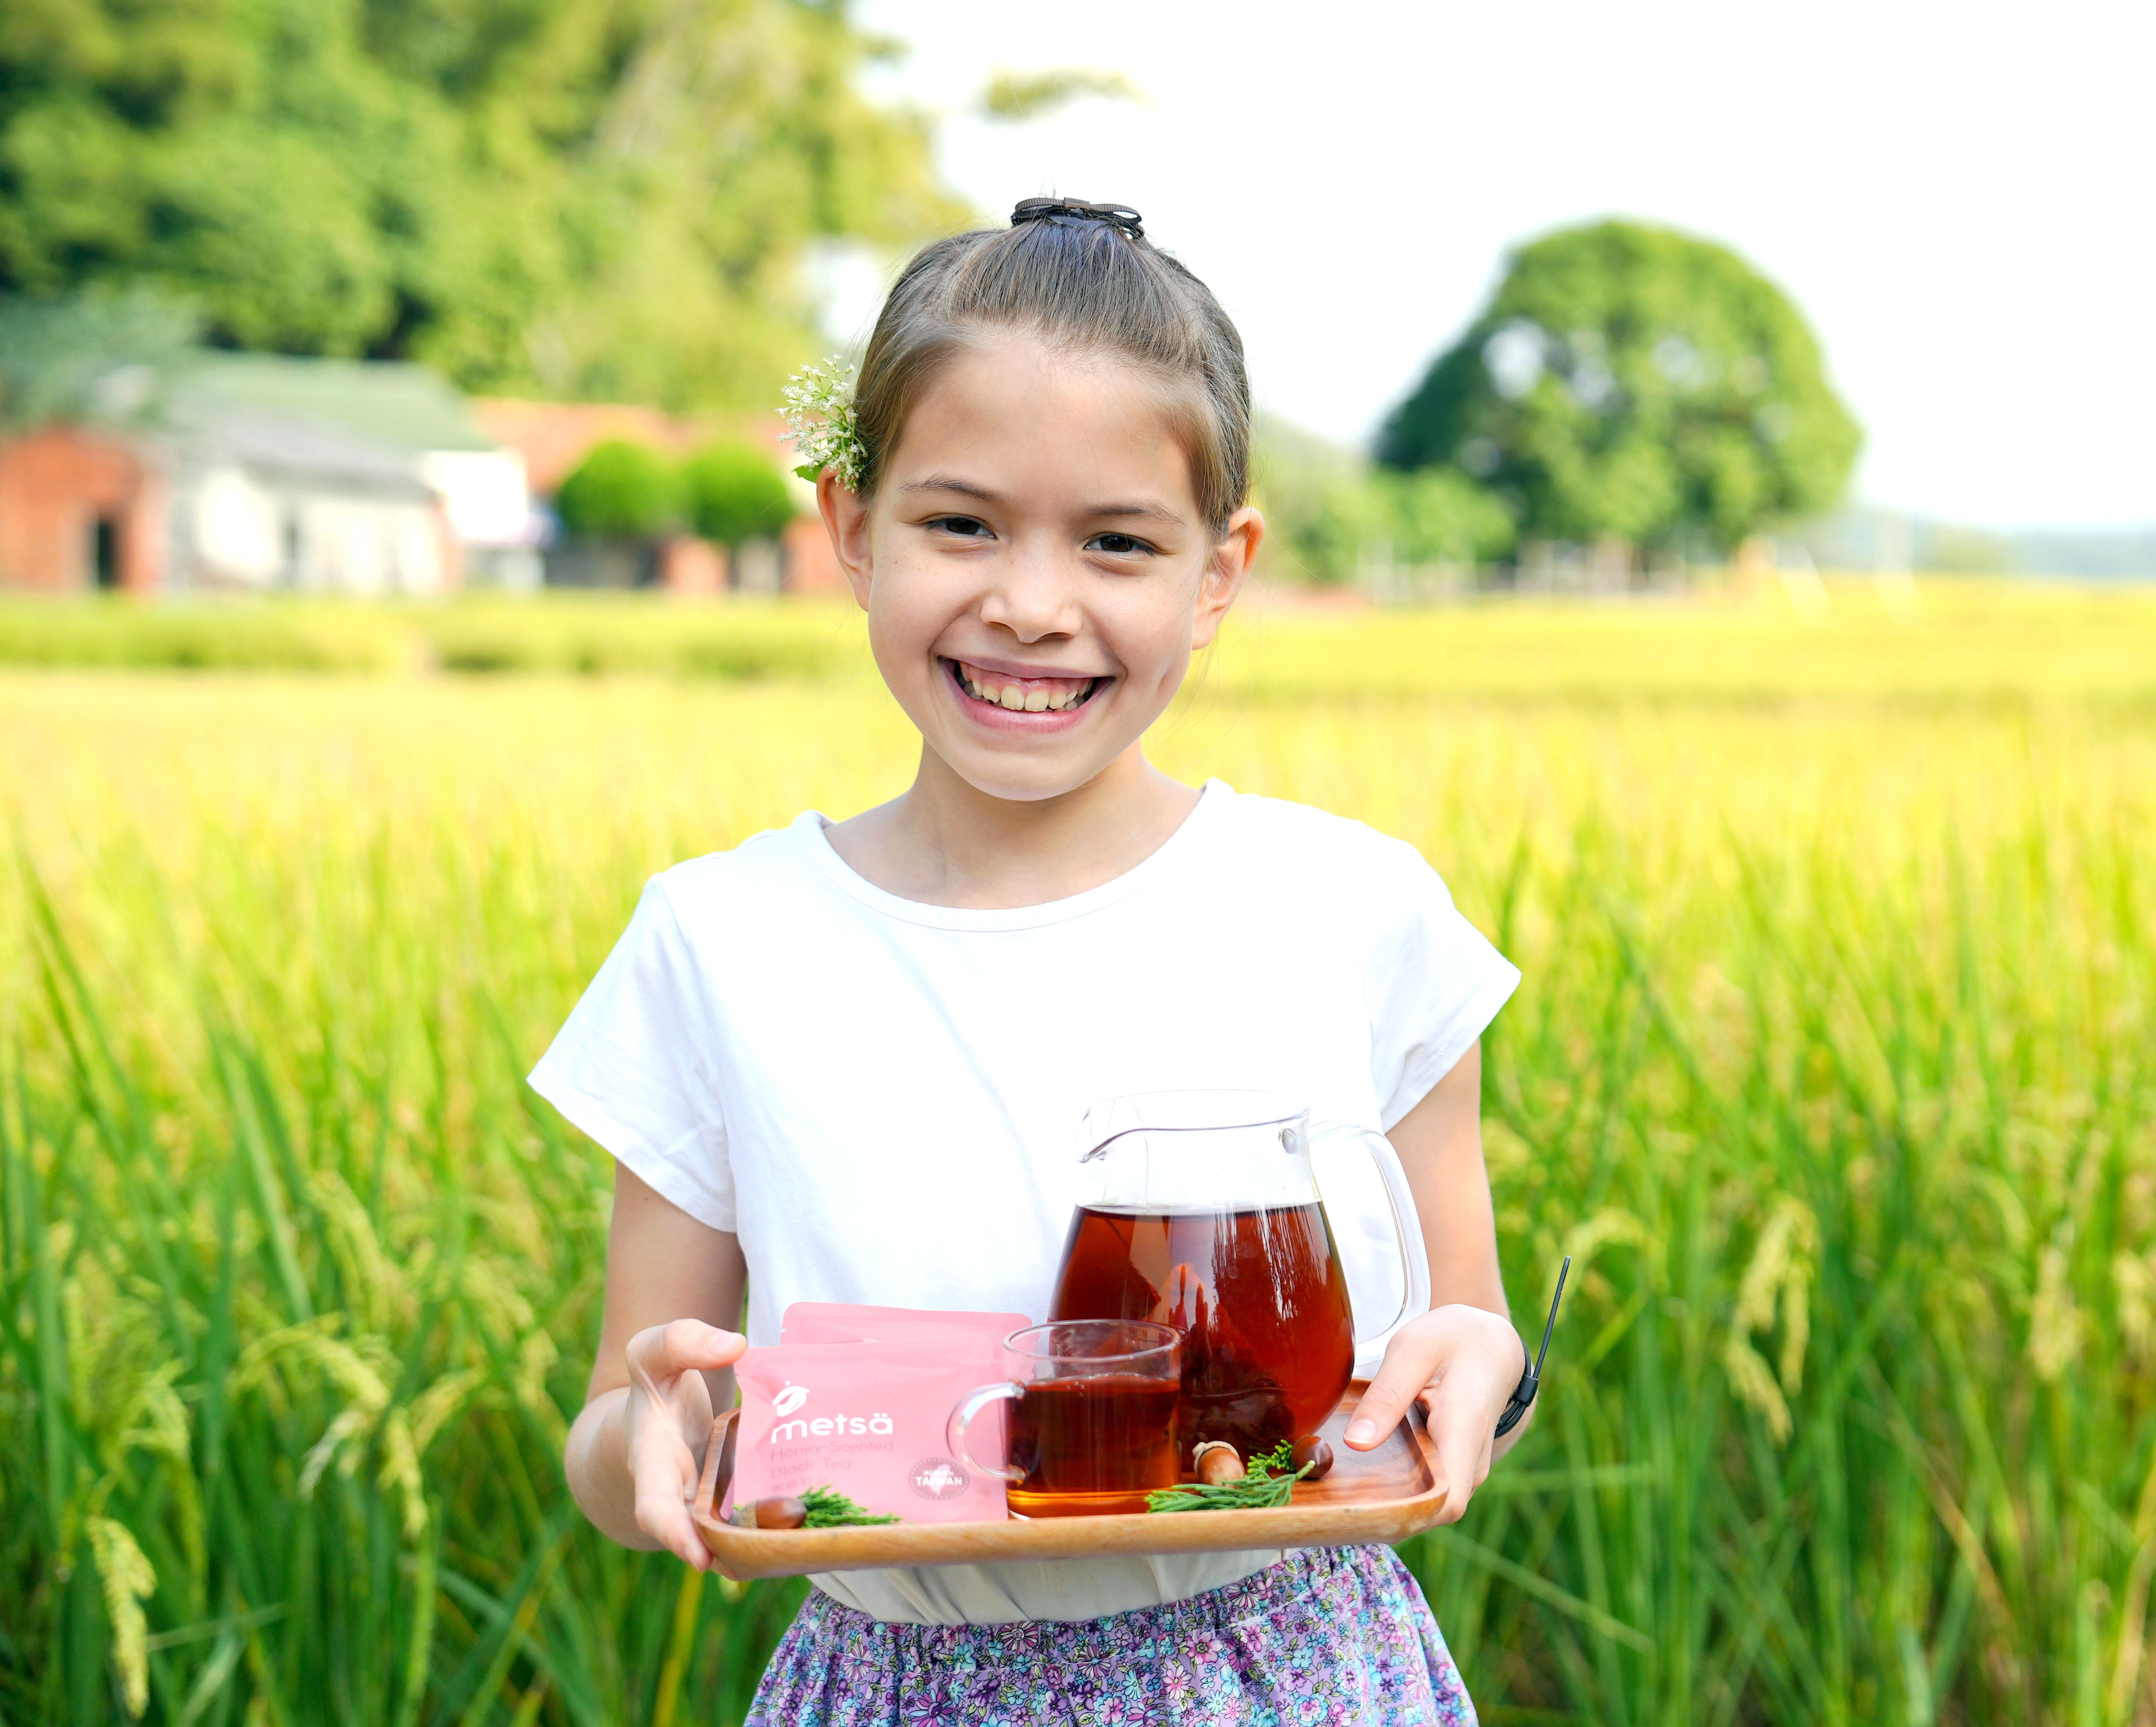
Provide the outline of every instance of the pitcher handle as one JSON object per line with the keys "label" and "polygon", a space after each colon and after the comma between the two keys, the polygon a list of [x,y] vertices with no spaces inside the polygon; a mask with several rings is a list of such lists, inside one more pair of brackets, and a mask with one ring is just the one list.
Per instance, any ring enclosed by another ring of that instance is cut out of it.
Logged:
{"label": "pitcher handle", "polygon": [[1428,1259],[1416,1205],[1397,1152],[1383,1133],[1353,1123],[1312,1121],[1310,1129],[1312,1141],[1346,1134],[1358,1138],[1377,1167],[1388,1197],[1402,1266],[1404,1295],[1400,1307],[1385,1323],[1367,1335],[1358,1330],[1353,1341],[1359,1357],[1366,1344],[1386,1344],[1400,1325],[1429,1310],[1430,1294]]}
{"label": "pitcher handle", "polygon": [[952,1456],[962,1464],[983,1476],[998,1477],[1010,1483],[1024,1482],[1025,1472],[1005,1465],[991,1467],[973,1457],[967,1445],[968,1425],[991,1403],[1003,1400],[1015,1400],[1023,1395],[1024,1388],[1014,1381],[1003,1381],[975,1388],[955,1407],[947,1423],[947,1444]]}

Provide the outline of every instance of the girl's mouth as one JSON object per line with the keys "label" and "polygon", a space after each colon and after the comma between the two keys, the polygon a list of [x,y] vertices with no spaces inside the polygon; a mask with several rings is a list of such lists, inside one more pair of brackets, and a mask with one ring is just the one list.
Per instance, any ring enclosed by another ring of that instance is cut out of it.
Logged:
{"label": "girl's mouth", "polygon": [[1019,676],[948,658],[943,661],[961,692],[969,702],[1010,712],[1062,712],[1078,708],[1110,681],[1101,676]]}

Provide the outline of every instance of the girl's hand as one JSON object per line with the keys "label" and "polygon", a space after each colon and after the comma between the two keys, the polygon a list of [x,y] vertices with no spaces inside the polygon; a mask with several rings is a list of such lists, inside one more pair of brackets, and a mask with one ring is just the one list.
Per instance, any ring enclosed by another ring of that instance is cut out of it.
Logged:
{"label": "girl's hand", "polygon": [[1382,1442],[1418,1397],[1424,1407],[1447,1496],[1438,1522],[1455,1522],[1490,1472],[1496,1424],[1527,1365],[1522,1339],[1504,1318],[1481,1308],[1455,1303],[1438,1308],[1408,1323],[1396,1334],[1343,1437],[1350,1447],[1368,1451]]}
{"label": "girl's hand", "polygon": [[702,1448],[708,1437],[713,1416],[711,1395],[703,1375],[730,1366],[747,1348],[744,1336],[685,1318],[637,1332],[625,1346],[629,1379],[623,1420],[627,1462],[633,1483],[635,1524],[644,1535],[699,1571],[709,1569],[712,1558],[696,1528],[688,1509],[700,1483]]}

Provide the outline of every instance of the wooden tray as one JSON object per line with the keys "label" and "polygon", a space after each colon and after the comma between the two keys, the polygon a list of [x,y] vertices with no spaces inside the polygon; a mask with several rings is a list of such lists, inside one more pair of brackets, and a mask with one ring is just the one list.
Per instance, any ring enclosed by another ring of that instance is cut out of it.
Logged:
{"label": "wooden tray", "polygon": [[1383,1445],[1369,1452],[1350,1451],[1339,1437],[1367,1385],[1353,1383],[1320,1431],[1333,1445],[1336,1464],[1323,1481],[1297,1484],[1291,1506],[1276,1509],[762,1531],[732,1526],[715,1517],[732,1471],[735,1410],[715,1421],[692,1514],[721,1573],[737,1580],[896,1566],[1350,1545],[1395,1542],[1433,1526],[1447,1497],[1435,1480],[1435,1456],[1419,1404]]}

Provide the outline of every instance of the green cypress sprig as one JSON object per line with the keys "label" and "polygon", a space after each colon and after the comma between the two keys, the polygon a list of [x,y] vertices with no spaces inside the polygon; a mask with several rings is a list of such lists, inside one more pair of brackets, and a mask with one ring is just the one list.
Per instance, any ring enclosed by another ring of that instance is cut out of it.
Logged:
{"label": "green cypress sprig", "polygon": [[828,1485],[808,1489],[799,1496],[807,1511],[804,1527],[814,1529],[849,1526],[893,1524],[903,1520],[896,1515],[875,1514]]}
{"label": "green cypress sprig", "polygon": [[1272,1452],[1252,1457],[1243,1478],[1216,1484],[1184,1484],[1150,1493],[1147,1502],[1148,1512],[1167,1513],[1243,1509],[1273,1509],[1290,1504],[1294,1484],[1310,1474],[1317,1466],[1315,1461],[1298,1469],[1291,1469],[1292,1443],[1284,1440]]}

